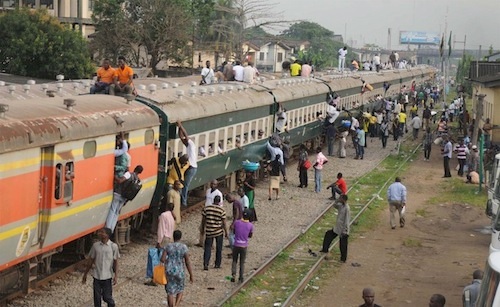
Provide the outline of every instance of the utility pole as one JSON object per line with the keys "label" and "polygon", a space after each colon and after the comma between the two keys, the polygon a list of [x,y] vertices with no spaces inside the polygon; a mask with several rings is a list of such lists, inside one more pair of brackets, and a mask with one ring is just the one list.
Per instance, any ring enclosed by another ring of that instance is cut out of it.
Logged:
{"label": "utility pole", "polygon": [[463,56],[465,55],[466,41],[466,35],[464,36],[464,40],[462,41],[457,41],[456,39],[456,35],[454,35],[454,39],[453,44],[454,44],[453,49],[455,49],[455,44],[458,43],[463,44]]}

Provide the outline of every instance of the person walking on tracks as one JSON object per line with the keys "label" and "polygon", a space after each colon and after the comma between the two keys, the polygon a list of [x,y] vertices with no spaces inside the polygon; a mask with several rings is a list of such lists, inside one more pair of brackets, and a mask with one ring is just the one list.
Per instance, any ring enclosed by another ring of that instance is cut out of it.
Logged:
{"label": "person walking on tracks", "polygon": [[387,199],[389,203],[390,215],[390,220],[391,228],[394,229],[396,228],[395,215],[396,209],[399,213],[400,228],[403,228],[405,224],[405,216],[404,211],[406,203],[407,193],[406,187],[401,183],[400,177],[396,177],[394,183],[390,185],[387,191]]}
{"label": "person walking on tracks", "polygon": [[336,218],[336,224],[333,229],[326,231],[324,236],[322,249],[320,252],[324,253],[328,253],[330,245],[335,238],[339,236],[340,240],[340,244],[341,262],[345,263],[347,258],[348,244],[348,240],[350,229],[350,218],[351,214],[349,205],[347,203],[348,198],[346,194],[342,194],[339,199],[332,206],[338,210],[337,220]]}
{"label": "person walking on tracks", "polygon": [[94,307],[100,307],[103,299],[110,307],[116,306],[112,294],[112,286],[116,285],[118,272],[118,264],[119,252],[118,245],[110,240],[112,234],[112,230],[108,228],[102,228],[97,233],[100,240],[94,243],[90,251],[86,269],[82,279],[82,283],[85,284],[87,279],[87,275],[91,268],[94,267],[92,274],[94,280],[93,283],[93,289]]}

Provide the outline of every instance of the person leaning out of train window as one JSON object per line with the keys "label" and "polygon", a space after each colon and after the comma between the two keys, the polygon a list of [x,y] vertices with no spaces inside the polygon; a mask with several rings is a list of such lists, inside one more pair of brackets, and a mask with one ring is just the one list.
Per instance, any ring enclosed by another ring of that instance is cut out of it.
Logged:
{"label": "person leaning out of train window", "polygon": [[114,79],[113,84],[110,85],[109,90],[109,94],[112,95],[120,94],[122,95],[127,94],[131,94],[134,92],[133,81],[133,77],[134,73],[132,68],[126,64],[126,60],[124,56],[118,56],[118,67],[115,71]]}
{"label": "person leaning out of train window", "polygon": [[167,191],[173,188],[174,181],[179,180],[180,184],[180,188],[183,188],[184,184],[185,176],[185,172],[189,167],[188,155],[185,154],[180,157],[175,157],[171,159],[168,163],[168,170],[169,168],[167,179],[166,181],[167,185]]}
{"label": "person leaning out of train window", "polygon": [[127,140],[126,140],[123,132],[120,133],[120,134],[116,136],[116,146],[114,151],[115,161],[115,166],[114,168],[115,172],[115,176],[121,177],[128,169],[129,161],[127,153],[129,148]]}
{"label": "person leaning out of train window", "polygon": [[110,66],[110,62],[107,58],[103,60],[101,67],[97,71],[97,81],[90,89],[90,94],[94,94],[99,93],[109,94],[109,87],[114,81],[115,69]]}

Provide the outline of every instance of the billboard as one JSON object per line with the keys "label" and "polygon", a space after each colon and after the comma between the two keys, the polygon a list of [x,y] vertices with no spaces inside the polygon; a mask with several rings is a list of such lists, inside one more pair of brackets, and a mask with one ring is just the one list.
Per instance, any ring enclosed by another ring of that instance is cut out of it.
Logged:
{"label": "billboard", "polygon": [[434,45],[439,45],[440,43],[440,34],[436,32],[428,32],[406,31],[400,31],[400,44],[411,44]]}

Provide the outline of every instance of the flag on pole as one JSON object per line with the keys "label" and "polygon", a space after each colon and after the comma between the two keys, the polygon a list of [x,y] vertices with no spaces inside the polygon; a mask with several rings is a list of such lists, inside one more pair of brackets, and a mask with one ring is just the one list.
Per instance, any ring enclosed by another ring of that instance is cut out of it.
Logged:
{"label": "flag on pole", "polygon": [[448,43],[448,57],[452,56],[451,55],[452,49],[451,42],[452,44],[452,31],[450,31],[450,33]]}
{"label": "flag on pole", "polygon": [[441,59],[443,57],[444,49],[444,34],[443,32],[442,36],[439,49]]}

